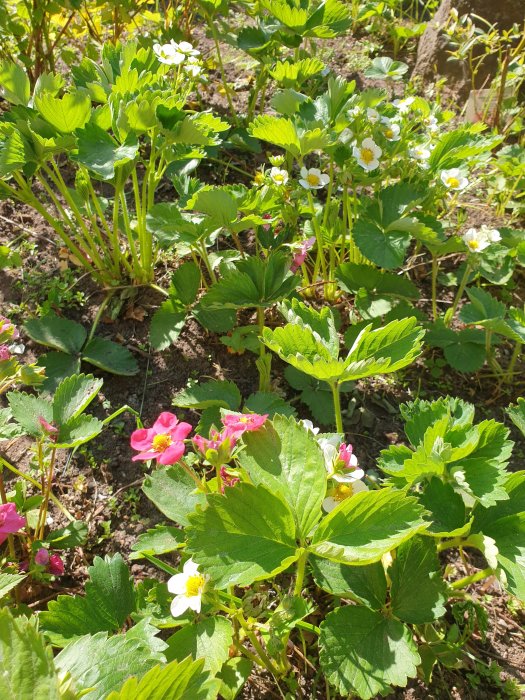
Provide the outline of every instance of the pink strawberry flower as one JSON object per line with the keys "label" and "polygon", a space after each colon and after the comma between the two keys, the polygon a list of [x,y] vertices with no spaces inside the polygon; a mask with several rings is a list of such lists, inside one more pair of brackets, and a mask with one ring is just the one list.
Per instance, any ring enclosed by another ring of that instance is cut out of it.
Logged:
{"label": "pink strawberry flower", "polygon": [[35,555],[35,564],[42,566],[47,566],[50,560],[49,551],[45,548],[41,547]]}
{"label": "pink strawberry flower", "polygon": [[6,361],[10,359],[11,357],[11,353],[8,346],[6,345],[0,345],[0,361]]}
{"label": "pink strawberry flower", "polygon": [[58,554],[53,554],[49,556],[49,560],[48,569],[49,573],[56,576],[60,576],[64,574],[65,569],[64,564],[61,558]]}
{"label": "pink strawberry flower", "polygon": [[342,443],[339,449],[338,459],[344,464],[344,468],[349,469],[356,469],[358,465],[358,461],[356,457],[353,453],[353,449],[352,445],[348,444]]}
{"label": "pink strawberry flower", "polygon": [[191,431],[191,425],[184,422],[179,422],[176,416],[169,412],[162,412],[154,424],[152,428],[135,430],[132,434],[130,441],[131,447],[140,453],[133,457],[133,461],[156,459],[160,464],[169,465],[177,463],[185,452],[184,440]]}
{"label": "pink strawberry flower", "polygon": [[58,433],[58,428],[54,426],[47,421],[41,416],[39,415],[38,420],[44,432],[52,441],[56,440],[56,437]]}
{"label": "pink strawberry flower", "polygon": [[8,333],[12,339],[17,339],[19,336],[19,332],[14,325],[10,320],[0,315],[0,333]]}
{"label": "pink strawberry flower", "polygon": [[206,454],[210,449],[218,452],[226,452],[230,454],[236,442],[236,436],[227,428],[220,433],[216,430],[212,429],[210,432],[210,440],[196,434],[192,440],[195,446],[202,456],[206,457]]}
{"label": "pink strawberry flower", "polygon": [[308,252],[313,246],[316,240],[315,236],[314,236],[300,242],[299,247],[294,256],[290,269],[292,272],[296,272],[303,263],[305,262]]}
{"label": "pink strawberry flower", "polygon": [[262,415],[253,413],[247,414],[238,414],[232,413],[223,417],[222,422],[225,427],[230,431],[231,435],[237,438],[245,432],[255,431],[261,428],[267,419],[269,414]]}
{"label": "pink strawberry flower", "polygon": [[16,532],[26,525],[26,519],[17,513],[15,504],[12,503],[0,504],[0,545],[7,539],[8,535]]}
{"label": "pink strawberry flower", "polygon": [[232,487],[241,480],[236,476],[227,470],[225,466],[220,467],[221,487],[221,492],[224,493],[224,487]]}

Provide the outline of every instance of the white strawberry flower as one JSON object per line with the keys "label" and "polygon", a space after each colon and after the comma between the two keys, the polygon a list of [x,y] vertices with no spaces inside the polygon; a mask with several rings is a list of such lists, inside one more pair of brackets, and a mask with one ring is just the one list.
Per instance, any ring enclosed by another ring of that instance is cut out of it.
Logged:
{"label": "white strawberry flower", "polygon": [[176,50],[182,53],[186,56],[196,57],[200,55],[200,52],[192,46],[192,44],[186,41],[182,41],[177,43],[171,40],[171,44],[176,48]]}
{"label": "white strawberry flower", "polygon": [[367,108],[366,114],[368,119],[370,123],[374,124],[378,122],[380,120],[380,116],[379,112],[375,109],[371,108]]}
{"label": "white strawberry flower", "polygon": [[307,169],[306,167],[302,167],[300,172],[301,176],[299,182],[306,190],[319,189],[324,188],[329,183],[330,179],[328,175],[321,173],[320,169],[314,168]]}
{"label": "white strawberry flower", "polygon": [[167,65],[179,65],[184,62],[186,57],[184,53],[178,50],[177,44],[171,43],[162,45],[157,43],[153,45],[153,50],[160,62]]}
{"label": "white strawberry flower", "polygon": [[491,243],[497,242],[502,239],[499,231],[495,229],[491,229],[484,225],[480,229],[472,228],[468,229],[462,236],[463,240],[471,253],[478,253],[489,247]]}
{"label": "white strawberry flower", "polygon": [[202,66],[198,58],[194,56],[188,56],[185,61],[183,67],[184,72],[191,77],[194,78],[198,77],[202,71]]}
{"label": "white strawberry flower", "polygon": [[311,432],[315,435],[317,435],[320,431],[319,427],[315,427],[312,422],[308,419],[304,419],[300,421],[303,426],[307,429],[307,431]]}
{"label": "white strawberry flower", "polygon": [[325,462],[325,468],[330,476],[334,473],[335,465],[338,457],[340,438],[337,434],[328,438],[322,438],[318,439],[318,443],[323,453]]}
{"label": "white strawberry flower", "polygon": [[413,103],[415,99],[414,97],[408,97],[402,100],[398,99],[394,100],[392,104],[395,106],[400,114],[407,114],[410,110],[410,108]]}
{"label": "white strawberry flower", "polygon": [[432,115],[427,116],[423,121],[424,124],[431,133],[436,133],[439,129],[438,121],[436,117]]}
{"label": "white strawberry flower", "polygon": [[177,574],[171,577],[167,583],[168,591],[175,595],[170,608],[171,613],[174,618],[182,615],[188,608],[199,613],[201,609],[202,596],[204,592],[208,578],[202,574],[198,572],[198,566],[191,558],[184,564],[182,573]]}
{"label": "white strawberry flower", "polygon": [[481,229],[484,233],[490,242],[493,243],[501,241],[501,236],[500,232],[496,229],[491,229],[485,225],[481,225]]}
{"label": "white strawberry flower", "polygon": [[409,155],[416,160],[421,161],[427,161],[430,157],[430,150],[420,145],[409,149]]}
{"label": "white strawberry flower", "polygon": [[323,501],[322,506],[325,512],[330,512],[336,508],[342,501],[347,499],[360,492],[369,490],[367,485],[359,479],[356,479],[350,482],[338,483],[329,489],[327,495]]}
{"label": "white strawberry flower", "polygon": [[400,140],[400,125],[396,124],[385,118],[387,120],[381,120],[384,125],[382,131],[384,136],[388,141],[395,142]]}
{"label": "white strawberry flower", "polygon": [[453,169],[445,170],[441,171],[440,176],[441,181],[448,189],[460,191],[466,188],[469,183],[467,178],[463,175],[462,171],[458,168],[451,168]]}
{"label": "white strawberry flower", "polygon": [[275,185],[280,186],[284,185],[288,182],[289,176],[288,172],[286,170],[276,167],[272,167],[269,172],[269,177]]}
{"label": "white strawberry flower", "polygon": [[360,166],[367,171],[375,170],[379,165],[379,158],[382,154],[382,149],[370,138],[365,138],[362,142],[360,147],[354,145],[353,154]]}

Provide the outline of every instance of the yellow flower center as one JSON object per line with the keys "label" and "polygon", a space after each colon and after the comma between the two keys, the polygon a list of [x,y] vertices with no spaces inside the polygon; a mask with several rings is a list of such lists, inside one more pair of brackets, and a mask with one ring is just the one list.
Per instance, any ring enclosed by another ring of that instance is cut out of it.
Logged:
{"label": "yellow flower center", "polygon": [[363,148],[365,149],[361,149],[361,158],[364,163],[369,164],[374,160],[374,155],[372,150],[367,148]]}
{"label": "yellow flower center", "polygon": [[186,597],[195,597],[199,595],[204,587],[205,583],[205,576],[198,574],[189,577],[186,583]]}
{"label": "yellow flower center", "polygon": [[154,437],[152,441],[152,447],[155,452],[163,452],[172,444],[172,440],[170,435],[166,433],[167,434],[159,434]]}
{"label": "yellow flower center", "polygon": [[336,487],[332,496],[335,500],[340,502],[353,495],[353,488],[351,484],[346,484],[342,483],[344,484],[340,484]]}
{"label": "yellow flower center", "polygon": [[479,249],[479,241],[475,240],[469,240],[467,244],[470,250],[471,250],[475,251]]}
{"label": "yellow flower center", "polygon": [[273,178],[276,183],[281,183],[284,181],[284,177],[283,175],[279,173],[274,175]]}
{"label": "yellow flower center", "polygon": [[318,185],[320,183],[320,179],[317,175],[309,173],[306,177],[306,181],[307,181],[309,185],[314,186]]}
{"label": "yellow flower center", "polygon": [[453,188],[457,188],[460,184],[459,179],[455,177],[450,177],[447,179],[447,183],[449,187]]}
{"label": "yellow flower center", "polygon": [[254,177],[254,180],[255,184],[262,184],[264,181],[264,177],[262,173],[261,172],[257,172]]}
{"label": "yellow flower center", "polygon": [[386,128],[385,133],[386,138],[390,139],[391,138],[394,136],[394,133],[392,129],[387,129]]}

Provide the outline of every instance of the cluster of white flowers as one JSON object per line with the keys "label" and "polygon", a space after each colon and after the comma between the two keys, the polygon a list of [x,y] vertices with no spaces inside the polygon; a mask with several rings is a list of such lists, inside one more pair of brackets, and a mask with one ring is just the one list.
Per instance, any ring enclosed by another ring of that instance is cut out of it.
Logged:
{"label": "cluster of white flowers", "polygon": [[463,240],[470,252],[475,253],[481,252],[493,243],[499,242],[501,238],[500,232],[496,229],[492,229],[485,225],[481,225],[480,229],[470,228],[462,235]]}
{"label": "cluster of white flowers", "polygon": [[158,43],[153,45],[153,49],[159,61],[167,65],[174,66],[182,65],[183,70],[190,76],[194,78],[198,76],[202,71],[202,66],[199,57],[201,53],[188,42],[184,41],[178,43],[172,40],[168,43],[162,45]]}

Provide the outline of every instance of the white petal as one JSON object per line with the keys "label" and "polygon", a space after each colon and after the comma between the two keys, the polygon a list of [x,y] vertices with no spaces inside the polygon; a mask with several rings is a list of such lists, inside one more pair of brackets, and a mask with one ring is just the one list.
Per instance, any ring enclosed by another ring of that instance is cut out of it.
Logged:
{"label": "white petal", "polygon": [[302,178],[306,178],[308,174],[308,171],[306,167],[302,167],[300,171]]}
{"label": "white petal", "polygon": [[299,182],[303,188],[308,189],[306,190],[311,189],[311,187],[307,181],[303,179],[300,179]]}
{"label": "white petal", "polygon": [[186,583],[188,576],[184,573],[180,573],[173,576],[169,579],[167,583],[168,591],[173,594],[178,595],[184,593],[186,589]]}
{"label": "white petal", "polygon": [[322,507],[327,513],[328,513],[335,509],[338,505],[338,501],[331,497],[327,497],[323,500]]}
{"label": "white petal", "polygon": [[346,473],[337,473],[333,474],[331,478],[339,483],[354,483],[360,480],[364,475],[364,470],[359,469],[352,472]]}
{"label": "white petal", "polygon": [[189,600],[186,596],[180,595],[175,597],[171,604],[170,609],[171,614],[173,617],[177,617],[181,615],[188,609],[189,605]]}
{"label": "white petal", "polygon": [[190,557],[190,559],[186,561],[183,567],[183,571],[184,573],[187,577],[196,575],[198,572],[198,564],[196,564]]}
{"label": "white petal", "polygon": [[201,608],[201,595],[197,595],[199,596],[193,596],[187,599],[188,603],[188,607],[198,613],[200,612]]}

